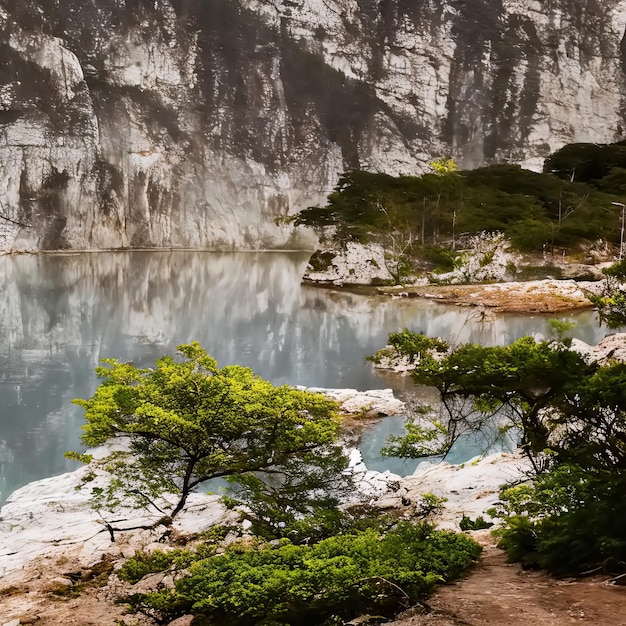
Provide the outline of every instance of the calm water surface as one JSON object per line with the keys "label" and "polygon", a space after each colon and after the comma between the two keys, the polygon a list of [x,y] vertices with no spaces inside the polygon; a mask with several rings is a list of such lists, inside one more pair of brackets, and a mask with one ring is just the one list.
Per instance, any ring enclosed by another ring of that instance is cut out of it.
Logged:
{"label": "calm water surface", "polygon": [[[223,365],[237,363],[248,366],[275,384],[287,383],[323,387],[381,388],[403,384],[377,375],[363,358],[385,344],[388,332],[405,327],[454,340],[504,344],[528,333],[546,334],[548,319],[535,316],[502,316],[487,324],[472,318],[470,310],[422,301],[363,296],[300,285],[309,254],[285,253],[128,252],[112,253],[0,257],[0,505],[13,490],[31,481],[76,468],[76,464],[63,458],[64,451],[78,449],[83,410],[71,404],[73,398],[91,396],[98,382],[93,371],[101,358],[114,357],[145,367],[180,344],[197,340]],[[591,312],[575,315],[578,324],[573,334],[588,342],[595,342],[606,334]],[[377,441],[369,439],[367,455],[376,456]]]}

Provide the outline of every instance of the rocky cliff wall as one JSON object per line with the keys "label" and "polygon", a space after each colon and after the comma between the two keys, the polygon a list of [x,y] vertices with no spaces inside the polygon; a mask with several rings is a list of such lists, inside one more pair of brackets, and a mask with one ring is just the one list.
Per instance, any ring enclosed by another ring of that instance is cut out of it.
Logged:
{"label": "rocky cliff wall", "polygon": [[537,168],[549,152],[570,141],[613,141],[626,136],[626,2],[619,0],[174,0],[0,0],[0,251],[144,247],[248,248],[299,245],[273,219],[323,200],[341,171],[357,167],[397,173],[420,173],[432,157],[451,155],[466,167],[505,159]]}

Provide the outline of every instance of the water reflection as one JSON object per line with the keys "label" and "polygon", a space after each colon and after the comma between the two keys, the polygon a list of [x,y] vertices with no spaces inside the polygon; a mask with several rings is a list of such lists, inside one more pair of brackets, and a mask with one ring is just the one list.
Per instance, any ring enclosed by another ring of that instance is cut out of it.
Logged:
{"label": "water reflection", "polygon": [[[90,396],[97,383],[93,370],[101,358],[115,357],[144,366],[183,343],[198,339],[221,365],[235,363],[245,364],[273,382],[326,387],[378,388],[388,386],[390,381],[376,375],[362,358],[384,344],[388,333],[403,326],[467,342],[504,343],[528,333],[546,333],[546,320],[539,317],[507,316],[486,324],[472,317],[470,310],[413,300],[362,296],[301,285],[300,280],[309,256],[303,253],[136,252],[0,257],[0,503],[14,489],[30,481],[74,468],[74,464],[64,459],[64,451],[77,448],[83,410],[71,404],[72,398]],[[576,335],[591,343],[605,335],[590,313],[577,316]]]}

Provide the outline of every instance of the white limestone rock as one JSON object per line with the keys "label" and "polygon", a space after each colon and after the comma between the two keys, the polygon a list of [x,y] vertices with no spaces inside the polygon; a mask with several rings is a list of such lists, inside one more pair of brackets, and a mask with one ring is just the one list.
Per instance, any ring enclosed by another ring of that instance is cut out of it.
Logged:
{"label": "white limestone rock", "polygon": [[626,333],[618,333],[604,337],[597,345],[592,346],[578,339],[572,339],[571,349],[581,354],[587,362],[597,362],[603,365],[609,364],[616,361],[626,362]]}
{"label": "white limestone rock", "polygon": [[369,285],[375,282],[384,283],[394,280],[388,269],[383,247],[376,244],[366,245],[354,242],[349,242],[344,249],[336,249],[326,250],[316,253],[319,258],[324,256],[328,259],[326,268],[317,270],[310,263],[303,278],[314,282],[332,284],[337,286],[353,284]]}
{"label": "white limestone rock", "polygon": [[[122,531],[116,532],[116,542],[112,543],[104,523],[109,522],[117,529],[153,524],[163,515],[121,507],[115,513],[115,517],[100,515],[89,504],[91,486],[102,486],[104,478],[98,477],[80,489],[84,477],[93,471],[89,465],[72,472],[34,482],[14,492],[0,510],[0,575],[5,583],[18,576],[37,558],[70,555],[85,566],[92,565],[106,553],[128,556],[157,540],[163,529]],[[232,518],[233,513],[225,510],[216,495],[191,494],[186,506],[172,524],[175,529],[185,533],[193,533]]]}
{"label": "white limestone rock", "polygon": [[[217,8],[202,2],[190,7],[182,20],[176,2],[165,0],[134,10],[119,2],[86,0],[78,13],[65,8],[0,0],[0,32],[12,71],[10,80],[0,81],[0,217],[22,224],[15,232],[0,231],[0,249],[6,251],[148,247],[253,248],[313,245],[309,235],[299,235],[273,221],[325,200],[342,172],[357,168],[405,175],[424,172],[433,158],[451,155],[465,168],[503,160],[540,169],[547,154],[572,141],[609,142],[624,138],[623,103],[626,97],[620,47],[626,24],[626,5],[614,0],[598,0],[572,11],[570,1],[506,0],[493,10],[464,3],[387,3],[383,12],[355,0],[314,0],[306,1],[234,0]],[[339,273],[334,280],[351,281]]]}
{"label": "white limestone rock", "polygon": [[405,403],[395,398],[392,389],[384,389],[360,391],[353,389],[338,389],[308,388],[308,391],[321,393],[336,401],[340,406],[340,411],[361,417],[379,417],[402,414],[405,408]]}
{"label": "white limestone rock", "polygon": [[457,267],[451,272],[430,276],[431,281],[435,283],[454,284],[480,283],[492,281],[503,282],[514,278],[515,268],[520,261],[520,255],[511,248],[510,243],[502,233],[482,232],[475,235],[463,238],[457,245]]}
{"label": "white limestone rock", "polygon": [[354,501],[360,501],[365,497],[371,502],[375,502],[382,498],[384,498],[397,490],[400,484],[401,478],[397,475],[387,470],[383,472],[368,470],[362,459],[360,451],[356,449],[349,450],[349,465],[346,471],[353,476],[355,486]]}
{"label": "white limestone rock", "polygon": [[435,515],[434,520],[438,527],[458,530],[461,518],[465,515],[473,519],[480,515],[489,519],[485,512],[498,501],[500,487],[506,484],[521,481],[529,477],[531,468],[529,462],[518,452],[513,453],[500,453],[484,457],[477,457],[459,465],[452,465],[444,462],[435,464],[428,462],[420,464],[413,476],[401,479],[400,488],[393,497],[396,499],[395,506],[401,507],[402,501],[418,504],[422,494],[431,493],[438,497],[447,499],[440,514]]}

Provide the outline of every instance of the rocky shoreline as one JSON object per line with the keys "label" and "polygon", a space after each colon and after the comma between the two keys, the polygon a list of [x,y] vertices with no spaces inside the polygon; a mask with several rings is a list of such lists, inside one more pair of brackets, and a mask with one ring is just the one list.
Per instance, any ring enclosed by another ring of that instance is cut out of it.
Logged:
{"label": "rocky shoreline", "polygon": [[[471,238],[469,249],[457,251],[458,268],[446,273],[424,271],[417,275],[405,275],[402,285],[393,285],[394,280],[387,266],[389,259],[381,245],[348,242],[342,249],[328,244],[313,255],[304,276],[306,282],[327,287],[355,289],[361,292],[382,294],[394,297],[417,297],[460,306],[479,307],[490,313],[557,313],[594,308],[587,295],[597,293],[602,289],[603,268],[612,265],[605,254],[590,249],[586,263],[539,254],[526,255],[513,251],[501,234],[482,233]],[[534,280],[523,280],[519,277],[532,270],[546,277]]]}
{"label": "rocky shoreline", "polygon": [[438,285],[378,288],[378,292],[397,297],[419,297],[459,306],[480,307],[487,313],[527,313],[531,314],[544,313],[559,313],[593,308],[593,303],[586,297],[588,292],[595,292],[599,287],[599,282],[566,280],[545,279],[534,281],[463,285]]}

